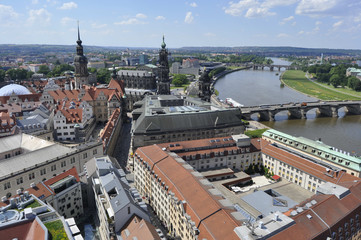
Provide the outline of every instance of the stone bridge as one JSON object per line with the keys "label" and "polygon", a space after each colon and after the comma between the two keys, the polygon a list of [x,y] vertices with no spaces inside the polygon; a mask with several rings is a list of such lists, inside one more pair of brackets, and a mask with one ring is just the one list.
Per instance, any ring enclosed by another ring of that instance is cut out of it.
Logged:
{"label": "stone bridge", "polygon": [[352,115],[361,115],[361,101],[330,101],[324,102],[318,101],[320,102],[307,102],[307,105],[299,103],[276,104],[274,105],[265,105],[245,107],[241,107],[242,117],[247,120],[251,120],[251,116],[254,114],[257,114],[260,121],[273,121],[276,114],[283,111],[287,111],[290,119],[302,119],[306,118],[307,112],[313,109],[316,109],[317,117],[338,117],[338,109],[345,108],[346,113]]}
{"label": "stone bridge", "polygon": [[252,68],[255,70],[260,70],[258,69],[264,70],[266,66],[270,71],[274,71],[272,70],[276,69],[280,72],[283,67],[286,70],[297,70],[297,68],[296,66],[282,65],[265,64],[264,64],[255,64],[251,65],[247,65],[247,67]]}

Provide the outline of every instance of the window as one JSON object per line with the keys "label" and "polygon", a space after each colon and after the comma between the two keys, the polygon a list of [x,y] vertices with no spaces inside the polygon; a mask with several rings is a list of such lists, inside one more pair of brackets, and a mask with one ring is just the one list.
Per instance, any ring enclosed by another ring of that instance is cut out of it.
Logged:
{"label": "window", "polygon": [[29,180],[31,180],[35,178],[34,174],[35,175],[34,173],[30,173],[29,176]]}
{"label": "window", "polygon": [[10,182],[6,182],[8,183],[4,183],[4,190],[5,190],[9,188],[11,188],[11,186]]}
{"label": "window", "polygon": [[70,159],[71,163],[71,164],[75,163],[75,157],[73,157]]}
{"label": "window", "polygon": [[55,171],[56,169],[56,164],[55,164],[51,166],[51,171]]}
{"label": "window", "polygon": [[62,161],[61,163],[61,167],[65,167],[66,165],[66,161]]}
{"label": "window", "polygon": [[17,183],[18,185],[23,183],[23,177],[21,177],[17,179]]}
{"label": "window", "polygon": [[128,208],[128,214],[130,214],[131,213],[130,208],[129,206]]}
{"label": "window", "polygon": [[40,170],[40,175],[42,175],[46,174],[46,169],[45,168]]}
{"label": "window", "polygon": [[97,149],[94,149],[93,151],[93,155],[96,155],[97,153]]}
{"label": "window", "polygon": [[87,158],[87,153],[83,153],[83,159]]}

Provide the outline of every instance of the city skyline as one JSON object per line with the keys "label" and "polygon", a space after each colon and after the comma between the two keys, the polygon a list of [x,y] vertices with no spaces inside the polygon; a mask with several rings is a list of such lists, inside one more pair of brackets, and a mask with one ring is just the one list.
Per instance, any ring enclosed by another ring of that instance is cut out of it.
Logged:
{"label": "city skyline", "polygon": [[66,1],[47,0],[17,1],[1,0],[0,5],[0,32],[2,36],[0,44],[49,44],[74,45],[77,38],[77,20],[79,20],[81,35],[84,45],[131,47],[159,47],[164,33],[166,39],[167,47],[174,48],[190,46],[234,47],[241,46],[282,46],[318,48],[361,49],[359,44],[361,37],[358,33],[361,29],[361,3],[348,0],[259,0],[222,1],[212,2],[202,0],[190,1],[151,1],[140,0],[135,2],[110,0],[99,2],[90,2],[82,0]]}

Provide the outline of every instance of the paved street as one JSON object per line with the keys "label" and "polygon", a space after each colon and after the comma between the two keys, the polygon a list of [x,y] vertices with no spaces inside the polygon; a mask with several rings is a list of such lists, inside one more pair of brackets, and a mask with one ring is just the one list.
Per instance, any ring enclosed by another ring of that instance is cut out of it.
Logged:
{"label": "paved street", "polygon": [[130,123],[124,123],[122,127],[121,131],[118,137],[116,146],[114,152],[114,156],[123,169],[126,169],[127,161],[129,152],[131,137],[131,132],[130,134],[131,128],[131,118],[129,122]]}

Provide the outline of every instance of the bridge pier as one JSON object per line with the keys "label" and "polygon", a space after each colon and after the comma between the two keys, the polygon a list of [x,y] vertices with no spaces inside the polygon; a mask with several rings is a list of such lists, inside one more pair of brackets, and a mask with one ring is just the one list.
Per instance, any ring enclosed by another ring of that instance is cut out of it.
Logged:
{"label": "bridge pier", "polygon": [[356,115],[360,115],[361,113],[361,105],[357,104],[355,105],[353,105],[345,106],[347,111],[347,114]]}
{"label": "bridge pier", "polygon": [[241,113],[242,119],[247,120],[252,120],[251,115],[250,113]]}
{"label": "bridge pier", "polygon": [[304,109],[289,109],[288,111],[288,115],[290,119],[305,119],[306,117],[306,111],[305,113]]}
{"label": "bridge pier", "polygon": [[331,107],[332,115],[332,117],[338,117],[338,108],[334,107]]}
{"label": "bridge pier", "polygon": [[270,68],[270,71],[273,71],[274,69],[274,67],[272,65]]}
{"label": "bridge pier", "polygon": [[259,121],[274,121],[274,114],[270,111],[260,111],[259,114]]}
{"label": "bridge pier", "polygon": [[317,117],[331,117],[333,116],[332,111],[330,106],[325,106],[321,107],[318,107],[317,111],[316,109]]}

